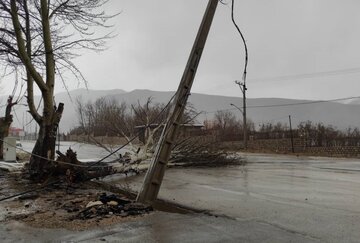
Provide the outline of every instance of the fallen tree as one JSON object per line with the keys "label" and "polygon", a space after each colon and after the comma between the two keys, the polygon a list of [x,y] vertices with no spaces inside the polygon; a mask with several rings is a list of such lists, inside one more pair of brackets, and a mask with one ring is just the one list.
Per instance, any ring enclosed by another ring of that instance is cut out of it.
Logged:
{"label": "fallen tree", "polygon": [[[144,104],[139,103],[130,105],[123,102],[118,104],[115,100],[110,100],[105,98],[101,98],[93,102],[85,103],[79,99],[77,105],[79,123],[79,127],[70,132],[76,134],[81,134],[87,136],[89,142],[107,149],[109,152],[113,152],[112,148],[107,148],[109,145],[102,143],[96,139],[96,135],[107,136],[105,135],[121,136],[127,141],[126,146],[127,150],[126,161],[120,164],[112,165],[114,169],[114,173],[126,173],[130,171],[142,171],[147,170],[151,158],[154,152],[169,109],[167,105],[153,103],[151,98],[148,98]],[[183,120],[183,125],[179,137],[176,142],[169,161],[169,166],[224,166],[244,163],[237,157],[231,156],[227,153],[218,149],[216,138],[211,136],[206,136],[205,131],[198,129],[197,133],[192,132],[187,133],[185,129],[196,124],[196,118],[199,113],[190,105],[188,105]],[[134,143],[134,138],[137,138],[137,143]],[[124,155],[118,154],[119,157]]]}

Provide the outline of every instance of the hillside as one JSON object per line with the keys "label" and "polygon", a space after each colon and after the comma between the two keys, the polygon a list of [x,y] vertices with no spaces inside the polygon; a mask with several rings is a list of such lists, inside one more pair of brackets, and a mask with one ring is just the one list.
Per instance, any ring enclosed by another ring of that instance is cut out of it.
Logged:
{"label": "hillside", "polygon": [[[360,105],[356,104],[344,104],[333,102],[329,102],[308,104],[285,106],[283,105],[310,102],[306,100],[282,99],[278,98],[252,98],[247,100],[248,108],[248,118],[254,121],[256,125],[266,122],[270,122],[274,123],[279,122],[288,122],[288,115],[292,116],[293,125],[296,126],[299,122],[309,120],[333,125],[341,129],[344,129],[350,126],[355,127],[360,127]],[[140,101],[142,103],[146,101],[148,97],[152,97],[154,102],[167,103],[175,92],[165,92],[145,90],[135,90],[130,92],[126,92],[122,90],[92,90],[78,89],[70,92],[70,96],[65,92],[56,94],[55,98],[57,102],[63,102],[65,105],[65,109],[60,127],[62,131],[66,132],[77,124],[76,104],[76,100],[79,96],[84,101],[95,100],[101,97],[106,97],[109,99],[114,99],[120,102],[124,101],[130,104]],[[193,93],[188,99],[198,111],[205,111],[199,117],[199,123],[206,119],[212,119],[216,110],[231,110],[237,117],[241,118],[241,113],[229,104],[233,103],[240,107],[243,105],[240,97],[233,97],[209,95]],[[30,121],[30,117],[26,111],[26,107],[18,106],[16,109],[16,118],[13,126],[22,127]],[[31,125],[27,125],[27,129],[34,130]],[[275,107],[258,107],[261,106],[274,106]],[[0,100],[6,100],[2,96]],[[3,107],[0,111],[3,114]]]}

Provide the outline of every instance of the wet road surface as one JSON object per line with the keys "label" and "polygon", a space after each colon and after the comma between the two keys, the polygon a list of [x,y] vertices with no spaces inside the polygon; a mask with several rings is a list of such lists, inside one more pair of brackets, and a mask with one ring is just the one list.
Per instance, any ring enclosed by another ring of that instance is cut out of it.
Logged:
{"label": "wet road surface", "polygon": [[0,242],[200,242],[286,242],[314,242],[313,239],[277,228],[270,225],[230,219],[222,217],[213,217],[200,214],[190,215],[177,214],[173,213],[156,212],[148,216],[109,227],[100,228],[79,232],[75,232],[67,230],[51,229],[36,229],[30,228],[18,223],[14,223],[0,226]]}
{"label": "wet road surface", "polygon": [[[179,168],[167,170],[159,196],[160,198],[190,207],[209,210],[211,214],[184,214],[155,212],[150,215],[112,226],[79,232],[59,229],[34,229],[19,223],[0,223],[0,242],[155,242],[360,242],[360,160],[267,155],[257,154],[240,154],[248,161],[248,165],[223,168]],[[122,181],[112,177],[111,183],[138,190],[143,180],[143,175]],[[95,159],[100,152],[86,147]]]}
{"label": "wet road surface", "polygon": [[[210,210],[213,214],[224,215],[237,220],[268,225],[285,232],[303,236],[308,240],[318,240],[322,242],[360,242],[360,160],[354,159],[340,159],[252,154],[241,154],[248,161],[248,165],[228,168],[198,169],[171,169],[167,171],[159,196],[161,198],[191,207]],[[133,190],[138,190],[143,178],[126,181]],[[271,236],[271,231],[266,233]]]}

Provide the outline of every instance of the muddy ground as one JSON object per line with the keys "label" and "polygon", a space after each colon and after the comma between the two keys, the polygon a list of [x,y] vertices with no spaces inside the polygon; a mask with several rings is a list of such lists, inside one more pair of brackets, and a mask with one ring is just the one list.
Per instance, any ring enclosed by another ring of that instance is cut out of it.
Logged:
{"label": "muddy ground", "polygon": [[[20,222],[32,227],[39,228],[63,228],[71,230],[81,230],[90,229],[95,227],[116,224],[120,222],[129,221],[139,217],[146,217],[151,214],[151,210],[142,210],[141,206],[132,204],[123,210],[113,206],[99,205],[87,210],[88,202],[97,202],[102,194],[113,195],[110,189],[102,187],[91,182],[69,185],[65,183],[56,184],[41,191],[30,193],[10,200],[0,201],[0,222]],[[35,184],[24,178],[21,173],[8,173],[0,170],[0,200],[11,195],[41,187],[43,184]],[[72,144],[64,142],[62,145],[63,149],[71,147],[75,147],[79,149],[78,154],[80,159],[96,161],[98,156],[104,152],[101,149],[91,145],[81,144]],[[215,160],[211,162],[205,161],[199,161],[195,164],[189,162],[176,164],[177,167],[222,167],[230,165],[244,164],[241,159],[228,157],[227,159]],[[161,202],[155,206],[158,210],[169,212],[183,213],[184,209],[172,204],[168,204]],[[32,143],[23,142],[25,151],[30,151]],[[117,190],[116,196],[126,199],[129,195],[120,194]],[[185,209],[185,211],[194,211]]]}
{"label": "muddy ground", "polygon": [[[99,198],[105,195],[112,196],[127,202],[132,203],[125,195],[115,194],[104,190],[90,183],[82,183],[70,185],[62,183],[58,183],[41,191],[33,192],[11,199],[0,202],[0,222],[10,222],[15,221],[24,223],[35,228],[63,228],[71,230],[83,230],[101,226],[116,224],[120,222],[129,221],[139,217],[146,217],[152,210],[145,205],[146,210],[142,210],[137,204],[131,204],[132,208],[117,208],[120,207],[106,204],[89,207],[89,202],[99,202]],[[10,174],[0,170],[0,199],[21,192],[40,187],[42,184],[34,184],[23,178],[21,174]]]}

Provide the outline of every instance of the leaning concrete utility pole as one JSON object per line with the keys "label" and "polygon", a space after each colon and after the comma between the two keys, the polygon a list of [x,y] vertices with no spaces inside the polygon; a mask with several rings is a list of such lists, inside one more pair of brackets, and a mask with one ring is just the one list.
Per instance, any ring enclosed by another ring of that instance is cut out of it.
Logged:
{"label": "leaning concrete utility pole", "polygon": [[138,202],[146,203],[150,203],[150,204],[156,200],[163,178],[173,145],[176,139],[181,120],[193,82],[197,69],[206,41],[219,0],[209,0],[207,7],[190,55],[180,83],[173,102],[172,111],[169,116],[160,138],[153,158],[144,180],[142,187],[137,197]]}
{"label": "leaning concrete utility pole", "polygon": [[247,149],[247,130],[246,107],[246,93],[247,89],[245,81],[243,82],[235,81],[236,84],[238,84],[242,92],[243,96],[243,108],[242,112],[243,116],[243,133],[244,149]]}

